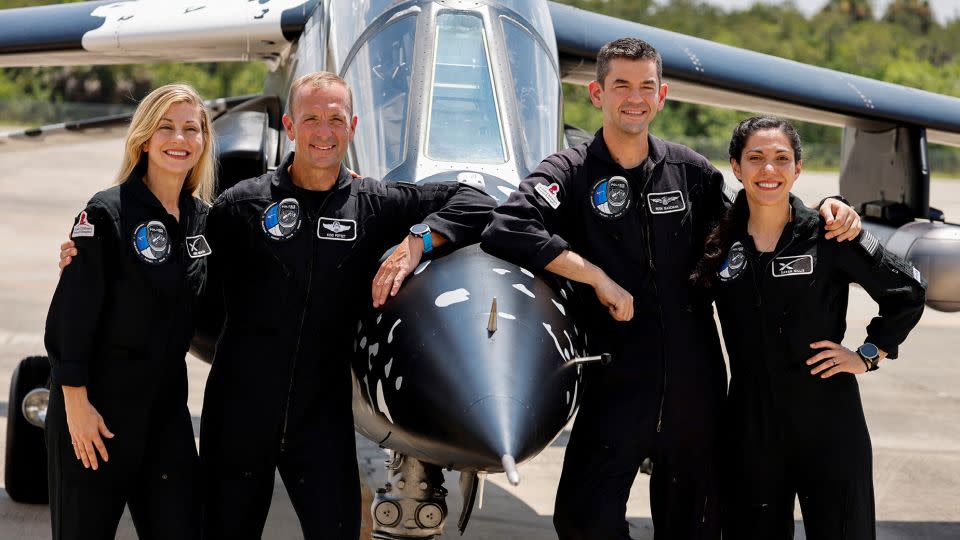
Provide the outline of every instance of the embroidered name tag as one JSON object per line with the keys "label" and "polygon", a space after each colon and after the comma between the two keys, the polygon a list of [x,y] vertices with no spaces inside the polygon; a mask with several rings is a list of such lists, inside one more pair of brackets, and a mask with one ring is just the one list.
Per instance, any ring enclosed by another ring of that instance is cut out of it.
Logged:
{"label": "embroidered name tag", "polygon": [[348,219],[342,219],[321,217],[318,223],[317,234],[318,238],[326,240],[349,241],[355,240],[357,235],[357,226],[356,221]]}
{"label": "embroidered name tag", "polygon": [[686,206],[683,194],[680,190],[659,193],[648,193],[647,198],[650,212],[654,214],[661,214],[678,212],[686,210]]}
{"label": "embroidered name tag", "polygon": [[813,273],[814,263],[813,256],[808,254],[807,255],[780,257],[775,258],[771,267],[772,274],[776,277],[785,277],[797,275],[808,275]]}
{"label": "embroidered name tag", "polygon": [[190,236],[186,237],[186,246],[188,255],[192,258],[201,258],[209,255],[213,252],[208,243],[203,235],[198,235],[196,236]]}

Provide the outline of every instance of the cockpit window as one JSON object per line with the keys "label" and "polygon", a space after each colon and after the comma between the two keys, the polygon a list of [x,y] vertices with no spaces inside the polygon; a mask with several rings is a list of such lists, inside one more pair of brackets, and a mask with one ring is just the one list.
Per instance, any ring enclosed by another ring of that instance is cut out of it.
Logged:
{"label": "cockpit window", "polygon": [[345,78],[352,90],[354,111],[363,111],[364,115],[359,115],[353,146],[357,160],[358,172],[366,176],[381,177],[402,162],[404,158],[411,71],[416,29],[416,15],[411,15],[398,19],[373,36],[355,55],[345,74]]}
{"label": "cockpit window", "polygon": [[559,150],[560,84],[552,63],[546,52],[527,31],[508,18],[501,17],[513,84],[521,119],[519,123],[523,137],[523,154],[528,169],[533,170],[543,158]]}
{"label": "cockpit window", "polygon": [[502,131],[488,58],[482,19],[474,15],[458,13],[441,13],[437,18],[437,29],[434,72],[429,115],[426,155],[435,160],[480,163],[504,163],[506,159]]}

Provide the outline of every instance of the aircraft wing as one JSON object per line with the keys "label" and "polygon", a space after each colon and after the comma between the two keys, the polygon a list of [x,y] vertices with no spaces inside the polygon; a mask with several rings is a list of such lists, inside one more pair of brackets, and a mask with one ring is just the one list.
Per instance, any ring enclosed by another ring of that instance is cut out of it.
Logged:
{"label": "aircraft wing", "polygon": [[[0,152],[14,150],[22,146],[32,145],[38,142],[63,144],[81,140],[88,141],[92,138],[118,138],[126,132],[133,112],[123,114],[119,114],[48,125],[29,129],[0,132]],[[259,97],[259,95],[250,95],[210,100],[205,102],[214,120],[225,112]]]}
{"label": "aircraft wing", "polygon": [[74,3],[4,10],[0,11],[0,67],[145,63],[261,60],[272,64],[282,58],[302,31],[307,20],[319,4],[319,0],[268,0],[233,2],[218,0],[114,0]]}
{"label": "aircraft wing", "polygon": [[774,114],[829,125],[886,128],[896,125],[925,127],[929,142],[960,146],[960,99],[805,64],[615,18],[551,2],[549,6],[555,32],[564,82],[586,84],[595,78],[595,56],[604,44],[619,37],[637,36],[652,44],[662,54],[664,77],[670,85],[669,98],[735,109]]}

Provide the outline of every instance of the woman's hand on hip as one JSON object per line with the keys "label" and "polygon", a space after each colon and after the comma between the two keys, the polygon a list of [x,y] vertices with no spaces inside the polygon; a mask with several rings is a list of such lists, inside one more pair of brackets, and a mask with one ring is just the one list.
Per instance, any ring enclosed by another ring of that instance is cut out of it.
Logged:
{"label": "woman's hand on hip", "polygon": [[91,468],[96,471],[99,467],[97,452],[105,463],[109,460],[108,453],[102,437],[113,438],[114,434],[108,430],[102,417],[89,401],[87,397],[86,387],[75,387],[63,386],[64,398],[68,426],[74,451],[77,458],[81,460],[85,468]]}
{"label": "woman's hand on hip", "polygon": [[823,349],[806,361],[806,365],[815,365],[810,373],[823,378],[827,378],[841,372],[860,374],[867,372],[867,367],[859,354],[836,343],[824,340],[809,344],[812,349]]}

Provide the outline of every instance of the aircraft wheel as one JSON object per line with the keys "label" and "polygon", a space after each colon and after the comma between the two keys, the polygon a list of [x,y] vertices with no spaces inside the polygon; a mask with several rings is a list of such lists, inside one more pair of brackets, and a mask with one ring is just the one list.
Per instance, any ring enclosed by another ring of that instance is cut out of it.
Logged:
{"label": "aircraft wheel", "polygon": [[[39,389],[47,389],[50,371],[47,356],[34,356],[23,359],[12,374],[8,404],[6,438],[5,469],[5,488],[11,499],[21,503],[39,504],[48,502],[47,466],[45,437],[43,428],[33,425],[24,415],[24,398],[33,391]],[[46,396],[42,390],[32,394],[30,402],[35,407],[43,407],[41,416],[45,418]]]}

